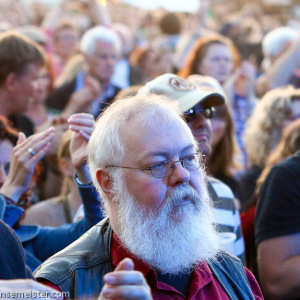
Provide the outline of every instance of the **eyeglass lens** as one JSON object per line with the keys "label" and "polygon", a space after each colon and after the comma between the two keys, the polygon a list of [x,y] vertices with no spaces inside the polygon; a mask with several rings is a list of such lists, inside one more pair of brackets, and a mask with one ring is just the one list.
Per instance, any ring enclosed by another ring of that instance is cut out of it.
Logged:
{"label": "eyeglass lens", "polygon": [[197,116],[200,112],[205,118],[209,119],[213,117],[215,113],[215,111],[214,107],[210,107],[204,108],[200,106],[196,106],[192,108],[185,113],[185,117],[187,122],[190,122],[196,119]]}
{"label": "eyeglass lens", "polygon": [[159,167],[153,168],[151,168],[151,170],[153,177],[160,178],[166,177],[172,174],[175,168],[175,163],[176,163],[180,162],[183,167],[188,171],[194,171],[200,168],[202,161],[198,154],[193,154],[195,155],[190,155],[185,157],[181,160],[173,162],[174,161],[168,160],[167,160],[159,165]]}

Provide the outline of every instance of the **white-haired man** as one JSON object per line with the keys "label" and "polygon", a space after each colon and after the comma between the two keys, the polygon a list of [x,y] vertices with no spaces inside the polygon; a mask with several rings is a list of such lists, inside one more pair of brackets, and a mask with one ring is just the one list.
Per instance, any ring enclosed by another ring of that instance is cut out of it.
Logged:
{"label": "white-haired man", "polygon": [[300,79],[299,70],[300,54],[299,50],[300,44],[300,37],[299,30],[286,26],[284,27],[279,27],[266,34],[262,42],[262,49],[264,57],[262,64],[263,73],[257,80],[255,89],[256,87],[257,96],[262,97],[267,91],[284,85],[291,84],[298,88],[300,87]]}
{"label": "white-haired man", "polygon": [[134,97],[120,100],[112,104],[99,118],[89,144],[89,165],[93,181],[103,199],[107,219],[97,225],[82,238],[50,259],[37,269],[36,276],[39,280],[49,281],[64,292],[69,292],[70,298],[81,299],[97,298],[100,293],[100,299],[188,299],[257,299],[262,299],[261,291],[252,274],[244,269],[239,259],[223,252],[218,252],[218,237],[212,222],[212,212],[206,184],[206,178],[197,143],[185,121],[181,118],[176,102],[157,95],[142,97]]}
{"label": "white-haired man", "polygon": [[115,67],[121,52],[121,44],[118,35],[112,30],[103,26],[96,26],[86,32],[81,39],[80,46],[80,50],[84,58],[84,62],[86,66],[86,70],[80,70],[73,80],[64,84],[55,90],[53,94],[47,99],[46,104],[50,109],[60,111],[67,117],[73,113],[84,112],[92,113],[95,117],[99,115],[102,110],[109,104],[110,104],[121,88],[111,83],[111,78],[114,72]]}

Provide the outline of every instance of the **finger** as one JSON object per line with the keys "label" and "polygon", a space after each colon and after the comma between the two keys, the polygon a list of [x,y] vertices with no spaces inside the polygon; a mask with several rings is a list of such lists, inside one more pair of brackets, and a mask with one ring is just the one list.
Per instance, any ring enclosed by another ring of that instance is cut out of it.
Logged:
{"label": "finger", "polygon": [[69,125],[69,129],[75,132],[81,133],[79,132],[82,131],[89,135],[91,135],[92,131],[93,133],[93,128],[91,127],[79,126],[75,125],[71,125],[70,127]]}
{"label": "finger", "polygon": [[129,258],[126,258],[122,260],[118,265],[115,270],[116,271],[120,271],[125,270],[130,271],[134,269],[134,265],[133,261]]}
{"label": "finger", "polygon": [[69,126],[74,125],[78,125],[82,126],[89,127],[93,128],[94,126],[94,122],[95,124],[94,120],[88,119],[77,119],[75,120],[75,119],[69,122]]}
{"label": "finger", "polygon": [[26,137],[24,133],[23,132],[19,132],[18,136],[17,145],[20,144],[26,140]]}
{"label": "finger", "polygon": [[80,130],[79,133],[83,139],[87,141],[88,142],[90,138],[91,134],[88,134],[84,131]]}
{"label": "finger", "polygon": [[19,148],[15,152],[21,161],[28,162],[36,162],[38,161],[46,154],[50,147],[51,143],[54,139],[55,136],[53,132],[50,132],[49,134],[42,139],[40,138],[42,137],[37,136],[33,139],[31,139],[28,143],[24,144],[21,144]]}
{"label": "finger", "polygon": [[42,145],[52,141],[53,140],[55,136],[54,132],[54,128],[51,128],[47,130],[38,134],[33,135],[31,136],[23,142],[23,143],[16,146],[17,150],[22,149],[22,150],[30,148],[33,148],[35,152],[38,151],[39,147]]}
{"label": "finger", "polygon": [[69,118],[68,121],[70,120],[79,118],[80,119],[82,118],[87,119],[91,119],[93,120],[94,118],[92,114],[86,113],[74,113],[76,114],[72,114]]}
{"label": "finger", "polygon": [[39,141],[52,134],[54,134],[54,129],[55,128],[51,127],[50,128],[46,130],[39,133],[33,135],[27,138],[18,144],[17,145],[15,148],[18,150],[19,149],[25,147],[29,148],[31,146],[32,142],[32,140],[37,141]]}
{"label": "finger", "polygon": [[138,271],[128,270],[126,270],[121,271],[116,271],[109,273],[104,276],[104,281],[106,284],[113,285],[141,285],[145,284],[145,280],[143,275],[142,273]]}
{"label": "finger", "polygon": [[151,299],[150,297],[150,293],[147,287],[148,286],[130,286],[124,285],[126,286],[114,286],[116,287],[109,286],[105,286],[102,291],[103,296],[109,299],[137,299],[142,300]]}

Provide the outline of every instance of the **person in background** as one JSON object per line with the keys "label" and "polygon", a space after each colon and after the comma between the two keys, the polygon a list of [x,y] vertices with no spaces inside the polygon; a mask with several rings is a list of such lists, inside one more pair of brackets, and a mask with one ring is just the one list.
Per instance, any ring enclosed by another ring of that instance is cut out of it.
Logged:
{"label": "person in background", "polygon": [[[6,224],[0,219],[0,239],[1,243],[0,254],[0,263],[1,267],[0,272],[0,283],[1,299],[24,299],[25,292],[28,295],[35,295],[34,299],[63,299],[60,297],[56,297],[58,292],[35,281],[32,273],[28,267],[26,266],[24,250],[20,242],[13,229]],[[47,292],[47,297],[44,296]]]}
{"label": "person in background", "polygon": [[75,116],[68,119],[72,129],[75,133],[72,138],[73,146],[71,150],[72,160],[76,170],[75,176],[85,209],[85,217],[79,222],[72,224],[67,224],[57,228],[46,227],[42,227],[34,225],[20,225],[20,219],[24,212],[24,201],[20,201],[21,197],[28,189],[36,165],[48,151],[54,138],[54,129],[50,128],[42,132],[26,138],[24,133],[19,133],[16,146],[10,138],[12,134],[7,122],[2,122],[1,130],[0,149],[1,156],[0,207],[0,218],[6,223],[14,229],[22,244],[25,250],[26,260],[27,265],[33,270],[50,256],[59,251],[81,236],[85,232],[102,219],[101,212],[97,209],[99,205],[99,200],[93,185],[89,184],[90,180],[90,176],[86,166],[86,152],[87,142],[92,131],[93,126],[93,122],[83,116]]}
{"label": "person in background", "polygon": [[243,140],[244,132],[247,120],[251,115],[256,104],[256,100],[254,93],[255,70],[251,62],[245,61],[241,62],[239,53],[233,44],[231,40],[220,35],[208,35],[199,39],[189,55],[186,65],[178,72],[178,76],[186,77],[193,74],[197,74],[214,77],[223,86],[225,93],[231,104],[235,126],[235,136],[242,153],[243,162],[243,167],[247,169],[247,156]]}
{"label": "person in background", "polygon": [[300,56],[299,52],[300,40],[299,30],[286,26],[276,28],[266,34],[262,41],[262,49],[264,58],[262,62],[262,68],[263,72],[262,75],[257,78],[255,85],[256,92],[259,97],[261,97],[268,91],[291,83],[296,88],[300,88],[300,83],[299,66]]}
{"label": "person in background", "polygon": [[[59,196],[46,200],[41,201],[29,207],[26,211],[25,217],[22,221],[23,225],[29,225],[34,224],[44,226],[52,226],[56,227],[68,223],[73,223],[83,218],[84,214],[81,197],[74,177],[75,169],[74,165],[72,164],[71,151],[73,148],[73,143],[71,146],[73,131],[69,129],[62,135],[61,143],[58,150],[57,159],[58,167],[61,173],[60,180],[62,184],[60,187],[61,191]],[[81,114],[71,116],[74,120],[77,117],[90,121],[89,127],[93,128],[94,122],[93,115]]]}
{"label": "person in background", "polygon": [[12,122],[14,127],[24,132],[27,136],[34,133],[34,125],[28,117],[24,116],[29,104],[30,98],[33,97],[38,87],[38,78],[40,69],[44,64],[44,56],[38,45],[33,42],[24,36],[13,31],[8,31],[0,34],[0,114],[8,118]]}
{"label": "person in background", "polygon": [[267,299],[296,299],[300,297],[299,288],[299,246],[299,212],[300,186],[299,182],[300,158],[300,120],[298,119],[291,124],[284,132],[283,136],[279,144],[274,153],[267,162],[266,167],[258,181],[259,189],[258,200],[255,219],[255,241],[257,248],[257,260],[259,276],[262,288]]}
{"label": "person in background", "polygon": [[[241,171],[241,166],[239,162],[240,158],[240,150],[235,139],[234,132],[234,124],[232,116],[232,111],[230,103],[227,98],[223,89],[216,79],[210,76],[196,75],[190,75],[187,79],[201,89],[212,89],[223,95],[225,99],[224,105],[214,107],[214,115],[211,119],[212,131],[212,150],[206,161],[207,172],[208,174],[217,178],[229,186],[237,198],[238,196],[238,181],[239,171]],[[237,207],[240,207],[239,201],[237,201]]]}
{"label": "person in background", "polygon": [[251,204],[256,187],[256,181],[260,175],[268,158],[279,143],[283,129],[289,125],[293,121],[300,117],[300,90],[291,87],[280,88],[272,90],[265,94],[265,95],[257,105],[252,115],[247,124],[245,135],[245,144],[248,157],[251,165],[241,178],[239,183],[240,187],[240,192],[239,197],[242,207],[242,211],[248,208],[250,202]]}
{"label": "person in background", "polygon": [[47,100],[46,103],[49,109],[57,112],[61,112],[63,116],[68,117],[72,114],[82,112],[92,113],[96,118],[106,106],[110,104],[113,99],[120,89],[119,87],[115,86],[111,83],[111,78],[121,50],[121,46],[119,38],[116,33],[112,30],[102,26],[97,26],[87,30],[81,39],[80,46],[80,50],[84,58],[86,69],[79,72],[73,80],[57,88]]}
{"label": "person in background", "polygon": [[151,47],[145,47],[137,46],[132,52],[129,59],[130,63],[130,65],[138,69],[140,74],[140,79],[138,83],[139,84],[144,84],[149,81],[155,76],[156,68],[156,55],[154,51]]}

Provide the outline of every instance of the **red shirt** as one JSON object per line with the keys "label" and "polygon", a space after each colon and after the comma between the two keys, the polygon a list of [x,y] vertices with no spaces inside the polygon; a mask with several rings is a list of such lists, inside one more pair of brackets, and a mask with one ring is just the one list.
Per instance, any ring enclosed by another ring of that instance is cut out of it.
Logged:
{"label": "red shirt", "polygon": [[[133,260],[135,268],[134,269],[143,273],[151,289],[153,300],[163,300],[181,300],[185,299],[192,300],[212,300],[210,299],[219,300],[224,300],[229,299],[227,295],[218,282],[214,275],[213,275],[206,262],[204,262],[197,266],[193,272],[188,298],[172,287],[162,282],[158,281],[156,271],[151,268],[151,266],[135,257],[134,255],[124,248],[115,234],[113,232],[113,236],[111,246],[111,253],[112,269],[114,270],[119,263],[125,258],[129,257]],[[251,272],[245,268],[246,274],[252,290],[253,294],[257,300],[264,299],[259,286]],[[46,285],[59,290],[58,287],[47,281],[42,281]]]}

